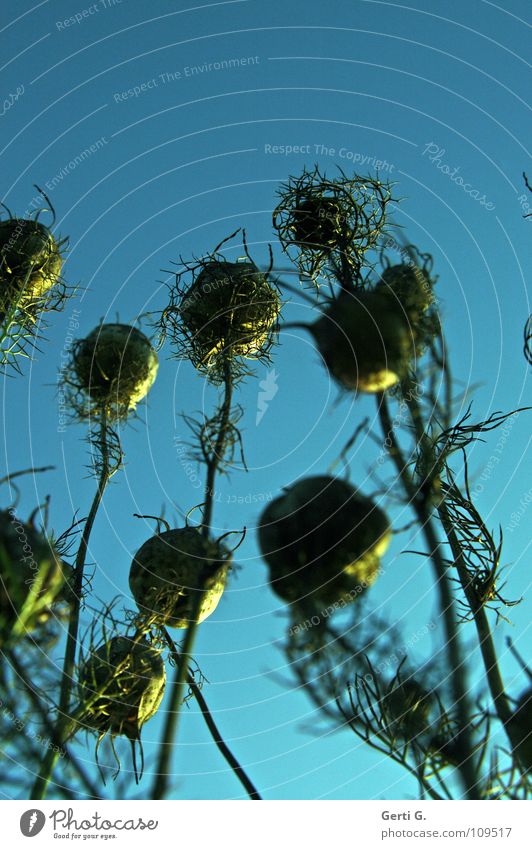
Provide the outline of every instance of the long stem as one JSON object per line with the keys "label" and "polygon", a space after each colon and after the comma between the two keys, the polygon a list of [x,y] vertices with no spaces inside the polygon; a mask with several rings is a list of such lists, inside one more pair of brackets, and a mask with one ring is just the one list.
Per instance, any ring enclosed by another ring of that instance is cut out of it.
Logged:
{"label": "long stem", "polygon": [[[459,737],[463,756],[458,766],[467,799],[478,799],[478,777],[473,754],[473,743],[470,728],[470,713],[468,705],[465,662],[458,637],[457,622],[454,600],[445,562],[441,554],[440,545],[428,507],[425,499],[420,497],[411,477],[396,438],[384,393],[378,393],[377,400],[378,412],[390,456],[395,465],[410,505],[414,509],[426,541],[435,573],[440,609],[443,619],[446,638],[446,647],[454,700],[459,724]],[[415,420],[413,426],[420,425]]]}
{"label": "long stem", "polygon": [[[233,754],[223,739],[201,690],[195,680],[193,675],[188,672],[187,683],[199,706],[208,728],[219,750],[252,800],[261,800],[261,796],[237,759]],[[171,637],[166,628],[163,628],[162,631],[168,646],[176,664],[179,663],[179,654]]]}
{"label": "long stem", "polygon": [[[62,676],[59,703],[59,711],[56,737],[62,741],[70,724],[69,711],[78,637],[85,564],[90,537],[99,507],[111,475],[107,434],[107,419],[105,410],[101,413],[100,430],[101,470],[96,491],[83,531],[74,566],[72,600],[69,625]],[[32,791],[32,799],[44,799],[59,753],[48,751]]]}
{"label": "long stem", "polygon": [[14,671],[22,683],[27,693],[29,698],[40,717],[50,737],[50,743],[64,750],[67,756],[69,763],[78,776],[90,797],[96,799],[102,799],[101,794],[98,789],[93,783],[83,767],[77,760],[67,746],[64,741],[60,741],[57,737],[57,731],[49,717],[45,706],[42,702],[34,685],[29,678],[23,666],[12,649],[8,654],[8,660]]}
{"label": "long stem", "polygon": [[[170,700],[161,742],[151,798],[156,799],[164,799],[167,793],[169,778],[169,768],[172,748],[175,743],[179,716],[184,697],[192,652],[198,628],[198,621],[205,592],[199,591],[194,596],[191,614],[171,689]],[[230,362],[226,358],[224,373],[224,398],[222,403],[219,427],[216,442],[207,462],[207,471],[205,491],[205,501],[201,531],[205,537],[209,538],[214,501],[214,485],[217,471],[225,456],[230,419],[233,385]]]}
{"label": "long stem", "polygon": [[[438,508],[441,521],[449,542],[461,585],[463,589],[475,623],[487,681],[497,714],[504,728],[515,755],[519,760],[519,747],[522,740],[522,732],[516,735],[512,721],[512,712],[500,670],[494,642],[486,612],[473,587],[460,544],[447,509],[443,501]],[[526,771],[526,764],[522,764],[522,769]]]}

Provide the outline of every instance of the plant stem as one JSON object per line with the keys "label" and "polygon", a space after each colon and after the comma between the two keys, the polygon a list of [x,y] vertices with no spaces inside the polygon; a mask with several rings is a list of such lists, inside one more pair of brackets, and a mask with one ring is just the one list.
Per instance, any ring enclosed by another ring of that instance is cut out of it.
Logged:
{"label": "plant stem", "polygon": [[[188,672],[187,683],[199,706],[208,728],[219,750],[252,800],[261,800],[262,798],[254,785],[235,756],[233,754],[223,739],[201,690],[195,680],[193,675]],[[179,654],[171,637],[166,628],[163,628],[162,631],[171,653],[177,665],[179,662]]]}
{"label": "plant stem", "polygon": [[[455,607],[446,565],[440,551],[440,545],[425,498],[421,497],[411,477],[396,438],[390,416],[386,397],[384,393],[377,393],[378,412],[386,442],[390,443],[388,449],[390,457],[395,465],[410,505],[414,510],[427,543],[436,578],[436,584],[439,597],[439,606],[443,619],[446,638],[446,647],[454,700],[459,726],[459,736],[463,757],[457,767],[460,773],[466,797],[470,799],[478,799],[478,777],[473,754],[474,749],[470,727],[470,713],[468,705],[465,662],[458,637],[457,622]],[[405,396],[419,440],[423,435],[418,432],[420,420],[407,397]]]}
{"label": "plant stem", "polygon": [[[199,623],[198,621],[205,592],[197,591],[194,596],[190,618],[171,689],[169,706],[161,742],[151,798],[156,799],[164,799],[168,789],[170,757],[172,748],[175,744],[179,714],[184,698],[184,693],[188,678],[190,661]],[[214,501],[214,485],[217,471],[224,458],[230,421],[233,386],[230,361],[226,359],[224,363],[224,397],[220,413],[220,422],[215,444],[207,462],[207,472],[205,490],[205,500],[201,530],[204,537],[209,538]]]}
{"label": "plant stem", "polygon": [[34,685],[28,677],[26,671],[13,650],[8,652],[8,660],[15,673],[20,679],[27,693],[29,698],[40,717],[50,737],[50,742],[54,745],[65,751],[69,762],[81,781],[90,797],[98,800],[102,798],[101,794],[96,786],[94,785],[82,766],[69,750],[63,741],[59,741],[56,729],[51,721]]}
{"label": "plant stem", "polygon": [[[90,537],[98,510],[111,475],[107,437],[107,418],[105,408],[101,414],[99,433],[102,465],[96,491],[83,531],[74,567],[71,610],[62,676],[59,703],[59,712],[56,733],[57,739],[63,741],[70,724],[69,711],[77,645],[85,563]],[[59,754],[49,750],[44,760],[39,774],[34,785],[31,799],[44,799]]]}
{"label": "plant stem", "polygon": [[[516,735],[512,721],[513,715],[499,667],[498,660],[489,623],[485,609],[473,586],[471,576],[468,571],[461,547],[445,504],[443,501],[438,508],[441,521],[449,542],[458,576],[474,620],[488,684],[497,714],[504,728],[513,750],[515,756],[519,759],[519,745],[522,739],[522,732]],[[526,764],[521,764],[521,769],[526,772]]]}

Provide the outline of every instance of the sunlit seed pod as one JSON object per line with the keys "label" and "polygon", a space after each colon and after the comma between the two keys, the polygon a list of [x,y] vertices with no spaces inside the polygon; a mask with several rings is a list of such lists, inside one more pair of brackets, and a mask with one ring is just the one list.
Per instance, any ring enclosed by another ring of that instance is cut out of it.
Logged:
{"label": "sunlit seed pod", "polygon": [[259,357],[281,312],[279,294],[264,275],[250,262],[240,262],[210,261],[203,268],[182,298],[179,308],[181,319],[201,360],[207,363],[221,353],[250,358]]}
{"label": "sunlit seed pod", "polygon": [[196,527],[184,527],[154,535],[144,543],[133,558],[129,579],[130,588],[141,613],[156,622],[177,628],[186,628],[190,624],[195,602],[199,593],[203,593],[198,619],[201,623],[214,612],[224,591],[230,567],[231,552],[218,541],[207,538]]}
{"label": "sunlit seed pod", "polygon": [[0,510],[0,642],[4,643],[12,638],[29,633],[33,634],[52,617],[54,604],[62,600],[68,571],[49,538],[31,524],[21,521],[9,510]]}
{"label": "sunlit seed pod", "polygon": [[116,636],[105,642],[92,652],[79,670],[78,691],[81,708],[86,707],[82,722],[103,734],[108,732],[114,735],[124,735],[133,741],[139,739],[141,728],[156,712],[163,698],[166,680],[166,672],[161,652],[152,646],[144,639],[136,641],[128,637]]}
{"label": "sunlit seed pod", "polygon": [[315,249],[333,249],[337,246],[342,233],[342,224],[346,219],[339,201],[335,198],[324,196],[311,196],[299,203],[293,210],[293,223],[292,227],[295,244],[302,248]]}
{"label": "sunlit seed pod", "polygon": [[391,531],[386,514],[370,499],[361,495],[347,482],[326,476],[317,476],[300,480],[267,506],[260,518],[258,532],[261,553],[269,568],[269,579],[274,593],[291,604],[309,598],[324,605],[353,601],[375,581],[379,573],[381,557],[389,545]]}
{"label": "sunlit seed pod", "polygon": [[382,710],[389,730],[396,736],[404,740],[409,740],[427,732],[431,724],[431,717],[435,704],[434,697],[414,680],[406,680],[400,682],[396,682],[390,691],[384,696]]}
{"label": "sunlit seed pod", "polygon": [[42,298],[59,280],[63,261],[60,244],[56,240],[49,229],[36,220],[11,218],[0,222],[0,311],[5,312],[7,307],[17,298],[25,305]]}
{"label": "sunlit seed pod", "polygon": [[363,292],[357,295],[342,293],[330,306],[321,318],[310,327],[320,352],[330,373],[343,388],[368,393],[383,391],[395,385],[407,375],[415,351],[412,331],[402,309],[388,297],[375,292]]}
{"label": "sunlit seed pod", "polygon": [[89,397],[92,405],[92,411],[96,412],[105,408],[127,410],[134,409],[137,403],[144,398],[155,381],[158,369],[158,357],[148,338],[140,331],[133,326],[109,323],[98,326],[85,338],[77,342],[73,355],[73,368],[76,387]]}

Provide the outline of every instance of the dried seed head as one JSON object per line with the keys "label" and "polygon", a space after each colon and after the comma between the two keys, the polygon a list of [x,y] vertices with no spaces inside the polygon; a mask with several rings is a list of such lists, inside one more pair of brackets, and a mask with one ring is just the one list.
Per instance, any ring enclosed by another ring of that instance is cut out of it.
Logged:
{"label": "dried seed head", "polygon": [[166,680],[166,674],[162,654],[145,640],[136,640],[119,636],[110,639],[93,651],[80,670],[78,687],[81,706],[87,706],[83,722],[103,734],[124,735],[132,741],[138,740],[142,726],[155,714],[163,698]]}
{"label": "dried seed head", "polygon": [[388,520],[384,512],[345,481],[324,476],[305,478],[288,488],[264,510],[259,523],[259,543],[262,554],[270,570],[270,582],[275,593],[288,602],[296,602],[307,597],[326,605],[339,601],[353,601],[376,580],[382,555],[388,546],[391,534]]}
{"label": "dried seed head", "polygon": [[34,631],[51,619],[53,604],[61,600],[67,574],[66,566],[46,536],[28,523],[20,521],[11,510],[0,510],[0,643],[4,642],[11,637]]}
{"label": "dried seed head", "polygon": [[356,296],[343,293],[333,302],[326,312],[310,329],[315,338],[320,352],[330,372],[341,386],[349,390],[371,393],[383,391],[394,385],[406,376],[414,353],[414,341],[412,331],[401,307],[389,298],[379,292],[362,292]]}
{"label": "dried seed head", "polygon": [[316,279],[319,274],[337,280],[339,266],[347,266],[358,279],[365,252],[376,245],[386,222],[386,208],[391,199],[390,187],[371,177],[354,176],[350,179],[340,170],[339,178],[329,179],[316,167],[310,171],[304,170],[300,176],[292,177],[279,188],[280,201],[273,213],[273,226],[277,233],[283,250],[289,254],[302,273]]}
{"label": "dried seed head", "polygon": [[141,612],[155,622],[177,628],[185,628],[190,624],[195,598],[200,591],[204,593],[197,621],[202,622],[216,609],[224,590],[230,566],[230,551],[217,541],[206,538],[196,527],[185,527],[157,534],[146,541],[136,554],[131,565],[129,581],[131,591]]}
{"label": "dried seed head", "polygon": [[338,199],[325,196],[314,196],[301,201],[293,210],[293,221],[292,228],[294,236],[294,243],[300,247],[312,250],[333,249],[338,245],[338,236],[342,231],[342,224],[345,220],[345,214]]}
{"label": "dried seed head", "polygon": [[60,246],[48,228],[34,219],[23,219],[11,218],[0,223],[0,314],[5,313],[7,308],[16,300],[26,306],[41,298],[57,283],[60,276],[63,261]]}
{"label": "dried seed head", "polygon": [[249,262],[208,261],[184,295],[179,306],[180,317],[192,344],[194,365],[209,369],[221,355],[235,357],[258,358],[267,347],[280,311],[280,297],[265,275]]}
{"label": "dried seed head", "polygon": [[87,411],[94,415],[105,410],[111,418],[127,415],[148,392],[155,380],[158,369],[158,357],[148,338],[140,331],[132,326],[121,324],[102,324],[96,328],[84,339],[77,342],[73,353],[72,376],[71,382],[75,390],[82,393],[88,400]]}
{"label": "dried seed head", "polygon": [[381,279],[376,288],[379,292],[388,293],[397,299],[412,322],[420,318],[434,302],[433,282],[427,272],[417,266],[406,264],[398,264],[385,269],[381,275]]}

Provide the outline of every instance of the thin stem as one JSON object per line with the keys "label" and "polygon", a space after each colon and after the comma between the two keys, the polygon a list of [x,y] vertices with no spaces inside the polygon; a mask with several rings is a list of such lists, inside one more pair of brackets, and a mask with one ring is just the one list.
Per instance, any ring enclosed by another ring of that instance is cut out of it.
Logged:
{"label": "thin stem", "polygon": [[[100,430],[101,470],[96,491],[83,531],[75,562],[73,578],[72,600],[69,625],[61,683],[57,729],[57,738],[63,740],[70,725],[69,711],[78,636],[85,563],[90,537],[98,510],[111,475],[107,434],[107,418],[105,408],[101,415]],[[44,799],[48,785],[59,754],[49,750],[43,762],[39,775],[34,785],[31,799]]]}
{"label": "thin stem", "polygon": [[[378,412],[390,456],[396,467],[408,500],[415,512],[427,543],[436,578],[436,585],[439,597],[439,606],[443,619],[446,638],[446,647],[454,700],[459,724],[460,743],[464,754],[458,766],[467,799],[478,799],[478,778],[477,771],[473,758],[473,743],[470,728],[470,713],[468,705],[465,662],[458,637],[457,620],[453,596],[445,562],[441,554],[440,545],[428,507],[426,499],[420,496],[409,472],[396,438],[389,412],[385,393],[377,393]],[[414,412],[412,416],[414,427],[418,430],[420,419]],[[407,404],[411,403],[408,396],[404,396]]]}
{"label": "thin stem", "polygon": [[[161,742],[151,798],[156,799],[164,799],[168,789],[170,759],[172,748],[175,744],[179,716],[184,697],[192,652],[199,624],[198,622],[205,591],[199,591],[194,594],[191,614],[171,689],[169,706]],[[214,501],[214,485],[217,471],[224,458],[230,421],[233,386],[230,361],[227,357],[224,362],[224,398],[222,403],[220,421],[216,442],[207,462],[207,472],[205,490],[205,500],[201,530],[204,537],[209,538]]]}
{"label": "thin stem", "polygon": [[222,403],[220,424],[215,445],[207,464],[207,473],[205,491],[205,505],[203,513],[202,530],[204,536],[209,537],[214,501],[214,484],[217,471],[224,458],[230,420],[233,386],[230,363],[227,358],[224,362],[224,398]]}
{"label": "thin stem", "polygon": [[[473,586],[458,538],[455,531],[445,503],[443,501],[438,508],[439,515],[450,545],[460,582],[464,592],[475,623],[487,681],[497,714],[504,728],[513,750],[515,756],[519,759],[519,748],[522,738],[522,732],[516,735],[512,721],[513,715],[502,677],[488,619],[484,607]],[[526,764],[521,764],[521,768],[526,772]]]}
{"label": "thin stem", "polygon": [[67,747],[64,741],[60,741],[57,736],[57,730],[54,726],[49,717],[46,708],[43,704],[37,692],[34,684],[30,681],[24,668],[13,650],[8,652],[8,660],[14,671],[22,683],[27,693],[29,698],[40,717],[50,737],[50,742],[64,751],[71,766],[77,774],[81,782],[85,787],[88,794],[91,798],[98,799],[102,798],[101,794],[96,786],[94,785],[82,766]]}
{"label": "thin stem", "polygon": [[[223,739],[201,690],[195,680],[193,675],[189,672],[187,678],[187,683],[199,706],[208,728],[219,750],[252,800],[261,800],[262,798],[254,785],[235,756],[233,754]],[[162,631],[175,662],[179,664],[179,654],[171,637],[166,628],[163,628]]]}

